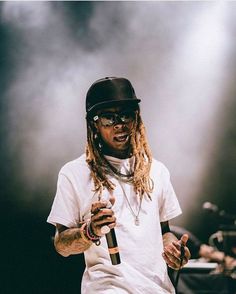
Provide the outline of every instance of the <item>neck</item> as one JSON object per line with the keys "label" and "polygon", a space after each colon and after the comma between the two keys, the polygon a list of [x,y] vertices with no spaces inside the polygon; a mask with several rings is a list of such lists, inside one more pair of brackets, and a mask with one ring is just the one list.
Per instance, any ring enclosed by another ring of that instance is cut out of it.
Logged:
{"label": "neck", "polygon": [[104,155],[106,155],[121,159],[125,159],[130,157],[131,155],[131,153],[130,148],[126,150],[118,150],[120,151],[114,150],[103,148],[102,152],[103,152]]}

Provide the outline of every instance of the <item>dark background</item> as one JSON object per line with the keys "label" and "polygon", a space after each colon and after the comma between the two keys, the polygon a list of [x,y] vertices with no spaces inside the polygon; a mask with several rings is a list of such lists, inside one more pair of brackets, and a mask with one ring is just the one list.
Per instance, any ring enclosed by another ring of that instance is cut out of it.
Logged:
{"label": "dark background", "polygon": [[[134,82],[136,91],[143,99],[142,110],[154,156],[165,162],[171,171],[172,181],[183,208],[183,216],[174,223],[185,227],[197,235],[202,241],[207,242],[210,235],[216,231],[221,223],[231,223],[213,214],[202,210],[202,204],[207,201],[215,203],[220,209],[232,214],[236,213],[235,203],[236,131],[235,41],[236,23],[234,3],[227,3],[220,7],[215,3],[191,3],[81,2],[58,2],[0,3],[0,83],[1,199],[1,293],[79,293],[81,276],[84,266],[83,255],[62,258],[53,250],[54,227],[46,223],[55,192],[58,171],[64,163],[80,155],[85,148],[84,96],[88,87],[95,79],[108,75],[128,76]],[[195,27],[185,43],[185,35],[189,33],[191,26]],[[200,58],[194,64],[198,50]],[[187,51],[190,42],[192,51]]]}

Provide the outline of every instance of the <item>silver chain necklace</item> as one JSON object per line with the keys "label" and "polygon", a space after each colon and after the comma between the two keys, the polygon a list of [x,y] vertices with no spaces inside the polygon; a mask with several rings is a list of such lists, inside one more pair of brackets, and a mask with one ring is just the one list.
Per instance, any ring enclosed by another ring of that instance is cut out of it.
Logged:
{"label": "silver chain necklace", "polygon": [[140,221],[139,216],[141,208],[142,201],[142,197],[140,200],[139,206],[137,214],[135,214],[134,210],[133,210],[129,201],[127,195],[123,186],[121,182],[119,181],[118,181],[122,189],[124,195],[128,204],[130,210],[134,218],[134,222],[136,226],[139,226],[140,225]]}

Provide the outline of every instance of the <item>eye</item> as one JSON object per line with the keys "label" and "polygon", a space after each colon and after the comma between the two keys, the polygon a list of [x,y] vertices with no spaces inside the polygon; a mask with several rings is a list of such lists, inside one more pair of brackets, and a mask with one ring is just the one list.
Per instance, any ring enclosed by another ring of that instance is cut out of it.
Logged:
{"label": "eye", "polygon": [[110,113],[103,113],[105,114],[101,114],[100,117],[100,118],[110,120],[114,120],[114,114]]}
{"label": "eye", "polygon": [[120,119],[125,122],[126,121],[130,121],[134,119],[135,115],[135,113],[131,111],[127,112],[129,111],[125,112],[124,112],[120,114]]}
{"label": "eye", "polygon": [[99,116],[102,126],[103,125],[104,126],[109,126],[113,125],[115,121],[115,117],[113,113],[104,113]]}

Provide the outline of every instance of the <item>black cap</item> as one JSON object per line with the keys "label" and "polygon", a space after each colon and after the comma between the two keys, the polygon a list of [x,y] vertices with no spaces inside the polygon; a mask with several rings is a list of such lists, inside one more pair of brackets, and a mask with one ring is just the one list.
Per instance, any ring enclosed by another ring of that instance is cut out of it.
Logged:
{"label": "black cap", "polygon": [[112,106],[116,106],[122,104],[130,104],[136,106],[141,100],[137,98],[133,87],[129,80],[125,78],[113,77],[107,77],[98,80],[93,83],[89,89],[86,96],[86,110],[87,114],[92,113],[99,109]]}

